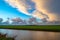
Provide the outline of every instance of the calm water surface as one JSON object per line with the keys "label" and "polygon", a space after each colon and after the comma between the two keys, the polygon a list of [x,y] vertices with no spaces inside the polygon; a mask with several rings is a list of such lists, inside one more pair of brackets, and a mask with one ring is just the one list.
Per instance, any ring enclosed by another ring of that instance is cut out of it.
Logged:
{"label": "calm water surface", "polygon": [[60,40],[60,32],[52,32],[40,31],[34,31],[22,30],[14,30],[4,29],[0,29],[0,33],[5,34],[6,34],[6,32],[8,37],[12,37],[16,36],[15,40]]}

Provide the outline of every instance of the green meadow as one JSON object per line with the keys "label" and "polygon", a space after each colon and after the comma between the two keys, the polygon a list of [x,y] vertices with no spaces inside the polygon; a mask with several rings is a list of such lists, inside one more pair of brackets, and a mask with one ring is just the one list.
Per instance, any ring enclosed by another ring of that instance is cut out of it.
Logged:
{"label": "green meadow", "polygon": [[16,30],[14,29],[19,30],[29,30],[42,31],[59,31],[60,33],[60,25],[0,25],[0,29],[12,29]]}

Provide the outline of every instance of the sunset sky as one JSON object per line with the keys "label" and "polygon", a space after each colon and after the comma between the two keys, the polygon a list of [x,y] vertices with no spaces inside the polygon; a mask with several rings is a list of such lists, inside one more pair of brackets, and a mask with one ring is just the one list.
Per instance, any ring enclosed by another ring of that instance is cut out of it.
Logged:
{"label": "sunset sky", "polygon": [[[48,21],[60,21],[60,0],[36,0],[34,1],[34,0],[0,0],[0,18],[4,18],[4,20],[6,20],[6,18],[10,17],[8,18],[21,17],[22,19],[26,19],[29,18],[31,16],[42,19],[45,18],[45,16],[48,16],[46,17],[47,20],[47,17],[49,18]],[[31,13],[27,12],[27,10],[29,9]],[[25,8],[30,6],[30,8]],[[33,10],[32,12],[31,10]],[[37,12],[36,10],[38,10]],[[40,14],[39,12],[41,12]],[[40,11],[38,12],[38,11]],[[30,4],[31,3],[31,4]],[[26,4],[27,4],[27,5]],[[31,9],[32,8],[32,9]],[[34,8],[35,8],[35,9]],[[34,9],[34,10],[33,9]],[[45,15],[45,16],[44,16]]]}

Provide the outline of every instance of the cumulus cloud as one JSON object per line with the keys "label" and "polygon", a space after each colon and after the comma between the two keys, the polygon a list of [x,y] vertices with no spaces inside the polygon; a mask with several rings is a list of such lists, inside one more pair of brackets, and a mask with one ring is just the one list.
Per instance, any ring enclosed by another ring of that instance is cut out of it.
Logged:
{"label": "cumulus cloud", "polygon": [[24,21],[20,18],[19,17],[11,19],[13,22],[20,22]]}
{"label": "cumulus cloud", "polygon": [[[35,6],[36,7],[36,10],[33,12],[33,14],[30,14],[27,12],[26,7],[27,5],[25,5],[24,0],[5,0],[5,2],[7,2],[9,5],[11,5],[13,8],[16,8],[19,11],[23,12],[24,14],[26,14],[26,15],[30,15],[35,17],[40,18],[40,19],[47,18],[48,17],[49,19],[47,19],[48,21],[60,21],[60,17],[58,16],[60,12],[58,8],[58,5],[57,4],[55,6],[57,5],[57,7],[54,7],[55,2],[54,1],[56,1],[56,0],[54,0],[52,1],[52,0],[32,0],[35,3],[36,6]],[[57,9],[58,11],[54,10]],[[40,13],[38,11],[40,11]],[[54,9],[54,8],[56,8]],[[26,0],[25,0],[26,1]],[[57,3],[58,3],[58,2]],[[38,11],[37,10],[38,10]],[[59,11],[59,12],[58,11]],[[42,13],[42,14],[41,14]],[[44,15],[43,15],[44,14]]]}

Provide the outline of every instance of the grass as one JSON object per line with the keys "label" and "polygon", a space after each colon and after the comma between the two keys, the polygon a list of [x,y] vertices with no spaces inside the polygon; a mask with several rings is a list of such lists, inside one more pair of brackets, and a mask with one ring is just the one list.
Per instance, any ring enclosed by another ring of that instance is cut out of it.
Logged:
{"label": "grass", "polygon": [[0,29],[11,29],[24,30],[33,30],[38,31],[36,30],[41,31],[59,31],[60,33],[60,25],[0,25]]}

